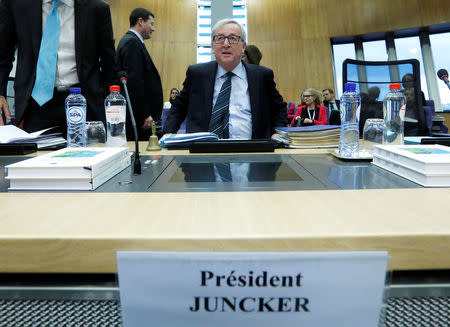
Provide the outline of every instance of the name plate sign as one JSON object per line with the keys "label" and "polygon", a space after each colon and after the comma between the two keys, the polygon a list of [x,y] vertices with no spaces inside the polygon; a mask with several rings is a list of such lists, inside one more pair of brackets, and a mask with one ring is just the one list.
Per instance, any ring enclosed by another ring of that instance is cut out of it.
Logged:
{"label": "name plate sign", "polygon": [[380,316],[388,257],[387,252],[319,252],[297,253],[234,253],[136,252],[118,251],[117,256],[121,305],[124,327],[151,326],[213,326],[218,327],[241,326],[277,327],[288,326],[305,326],[312,327],[335,326],[358,327],[362,326],[377,327]]}

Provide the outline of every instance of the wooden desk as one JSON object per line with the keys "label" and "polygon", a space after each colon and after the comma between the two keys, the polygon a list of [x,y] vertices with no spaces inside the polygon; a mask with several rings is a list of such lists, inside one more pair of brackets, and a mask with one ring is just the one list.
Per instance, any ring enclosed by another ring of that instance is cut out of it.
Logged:
{"label": "wooden desk", "polygon": [[[410,269],[450,269],[450,188],[414,189],[363,190],[197,193],[0,193],[0,272],[116,272],[115,250],[189,251],[334,251],[387,249],[392,257],[390,268],[395,270]],[[160,155],[181,153],[163,150],[157,153],[141,153]]]}

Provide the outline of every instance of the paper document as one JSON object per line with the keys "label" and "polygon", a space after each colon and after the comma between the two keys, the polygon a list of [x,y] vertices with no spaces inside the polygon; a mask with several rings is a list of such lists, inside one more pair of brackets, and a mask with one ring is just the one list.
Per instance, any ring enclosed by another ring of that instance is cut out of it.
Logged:
{"label": "paper document", "polygon": [[50,146],[64,144],[67,142],[62,136],[57,127],[52,127],[31,133],[27,133],[27,132],[13,125],[7,125],[5,126],[0,126],[0,143],[36,143],[39,148],[44,148]]}

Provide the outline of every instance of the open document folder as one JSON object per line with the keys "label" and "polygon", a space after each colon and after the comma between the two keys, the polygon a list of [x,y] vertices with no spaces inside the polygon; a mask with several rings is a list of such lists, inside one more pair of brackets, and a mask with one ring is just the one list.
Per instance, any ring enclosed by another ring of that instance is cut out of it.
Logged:
{"label": "open document folder", "polygon": [[217,135],[213,133],[209,132],[196,132],[198,133],[180,134],[167,134],[162,137],[159,141],[159,146],[167,148],[188,148],[191,143],[195,141],[217,140],[219,139]]}
{"label": "open document folder", "polygon": [[39,150],[44,148],[59,145],[65,145],[66,141],[57,127],[52,127],[42,130],[31,133],[27,133],[27,132],[13,125],[8,125],[4,126],[0,126],[0,143],[3,144],[26,143],[36,143]]}

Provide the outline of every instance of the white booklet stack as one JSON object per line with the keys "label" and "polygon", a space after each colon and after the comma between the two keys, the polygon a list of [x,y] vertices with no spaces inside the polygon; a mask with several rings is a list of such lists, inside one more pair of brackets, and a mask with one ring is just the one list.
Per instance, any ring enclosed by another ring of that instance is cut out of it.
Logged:
{"label": "white booklet stack", "polygon": [[13,164],[6,166],[7,170],[7,177],[10,181],[10,190],[94,190],[124,169],[130,165],[131,160],[128,148],[122,148],[105,147],[91,148],[87,147],[85,148],[66,148],[35,157]]}
{"label": "white booklet stack", "polygon": [[443,187],[450,186],[450,147],[439,145],[378,145],[374,147],[373,156],[373,164],[424,186],[433,187]]}

